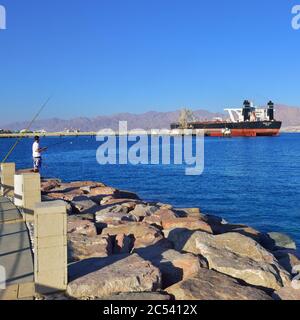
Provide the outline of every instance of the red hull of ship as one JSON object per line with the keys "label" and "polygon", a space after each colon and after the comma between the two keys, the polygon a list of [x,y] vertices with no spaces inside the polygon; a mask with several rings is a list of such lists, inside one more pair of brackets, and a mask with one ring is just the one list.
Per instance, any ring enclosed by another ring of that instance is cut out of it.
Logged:
{"label": "red hull of ship", "polygon": [[[278,129],[231,129],[231,134],[228,136],[235,137],[248,137],[267,136],[274,136],[278,135],[280,130]],[[205,130],[207,136],[216,137],[221,137],[225,136],[222,130],[216,129],[214,130]]]}

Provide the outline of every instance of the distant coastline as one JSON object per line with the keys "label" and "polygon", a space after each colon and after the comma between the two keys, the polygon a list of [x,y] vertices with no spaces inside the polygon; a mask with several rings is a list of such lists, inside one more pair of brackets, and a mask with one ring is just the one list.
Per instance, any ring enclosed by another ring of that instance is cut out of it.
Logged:
{"label": "distant coastline", "polygon": [[[39,135],[41,137],[66,137],[87,136],[96,136],[98,132],[51,132],[41,133],[37,132],[35,133],[6,133],[0,134],[0,139],[3,138],[21,138],[19,137],[27,138],[31,138],[35,136],[35,135]],[[281,133],[300,133],[300,126],[295,126],[297,127],[289,127],[283,128],[281,129]],[[176,130],[177,131],[171,130],[166,130],[165,129],[164,134],[169,135],[176,135],[181,134]],[[129,130],[132,131],[128,134],[137,135],[135,134],[140,134],[143,132],[136,130]],[[144,130],[149,134],[151,134],[151,130]],[[156,129],[153,133],[155,134]]]}

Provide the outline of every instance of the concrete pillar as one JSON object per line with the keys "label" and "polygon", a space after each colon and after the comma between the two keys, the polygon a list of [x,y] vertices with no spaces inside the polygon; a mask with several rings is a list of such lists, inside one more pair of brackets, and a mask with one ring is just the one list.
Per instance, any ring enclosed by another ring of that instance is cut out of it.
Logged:
{"label": "concrete pillar", "polygon": [[13,197],[14,195],[14,183],[15,167],[15,163],[1,163],[1,167],[0,165],[1,171],[1,195],[6,196]]}
{"label": "concrete pillar", "polygon": [[34,230],[34,266],[36,290],[37,292],[42,294],[51,293],[59,291],[65,291],[67,287],[67,220],[66,205],[62,200],[37,203],[35,207],[34,220],[35,229]]}
{"label": "concrete pillar", "polygon": [[14,178],[15,192],[14,202],[16,206],[23,208],[24,216],[26,222],[33,222],[34,218],[34,212],[35,204],[41,201],[41,190],[40,173],[23,173],[21,174],[15,174]]}

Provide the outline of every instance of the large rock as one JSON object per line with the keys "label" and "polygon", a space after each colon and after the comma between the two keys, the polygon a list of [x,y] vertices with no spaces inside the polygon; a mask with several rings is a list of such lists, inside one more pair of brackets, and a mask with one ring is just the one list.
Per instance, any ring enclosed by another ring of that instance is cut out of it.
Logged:
{"label": "large rock", "polygon": [[214,236],[205,232],[195,231],[180,230],[173,230],[169,235],[168,239],[172,241],[176,250],[181,250],[201,255],[207,259],[210,268],[231,276],[242,280],[250,284],[261,286],[268,288],[276,289],[289,282],[289,275],[278,263],[274,256],[252,239],[237,233],[228,233]]}
{"label": "large rock", "polygon": [[138,219],[136,220],[142,220],[142,218],[149,216],[150,216],[158,210],[159,210],[159,207],[150,205],[141,204],[137,204],[134,209],[130,213]]}
{"label": "large rock", "polygon": [[268,244],[270,250],[285,249],[296,249],[296,244],[288,235],[281,233],[275,232],[271,232],[267,234],[269,236],[270,240]]}
{"label": "large rock", "polygon": [[[298,283],[297,286],[293,287],[292,285],[286,286],[274,292],[272,296],[275,300],[300,300],[300,283]],[[299,280],[298,282],[300,282]]]}
{"label": "large rock", "polygon": [[293,268],[297,266],[300,266],[300,259],[294,254],[290,252],[286,252],[282,251],[281,252],[276,254],[276,250],[274,253],[274,254],[278,260],[279,264],[288,271],[288,272],[292,274],[293,272]]}
{"label": "large rock", "polygon": [[171,300],[171,296],[165,293],[161,292],[130,292],[126,293],[122,293],[105,298],[104,300],[114,301],[118,300],[129,301],[136,301],[140,300],[143,301],[154,301],[152,300],[159,301],[167,301]]}
{"label": "large rock", "polygon": [[202,215],[199,208],[175,208],[174,211],[179,217],[186,217],[203,218],[204,220],[204,215]]}
{"label": "large rock", "polygon": [[192,254],[187,253],[183,254],[175,250],[171,249],[167,249],[162,246],[153,246],[151,249],[151,247],[135,250],[140,256],[149,261],[161,271],[162,277],[162,288],[165,288],[186,278],[190,277],[199,271],[203,267],[207,267],[206,262],[202,259]]}
{"label": "large rock", "polygon": [[90,273],[69,282],[67,292],[71,297],[80,298],[104,298],[109,297],[115,294],[130,292],[157,291],[161,286],[161,275],[158,269],[149,262],[144,260],[136,254],[131,255],[104,267],[99,270]]}
{"label": "large rock", "polygon": [[106,206],[102,208],[96,212],[96,222],[100,222],[104,224],[114,224],[115,222],[128,221],[138,221],[138,219],[130,213],[128,213],[129,210],[127,206],[116,204],[117,205]]}
{"label": "large rock", "polygon": [[41,192],[44,193],[49,192],[49,191],[58,187],[59,187],[60,183],[61,183],[59,179],[42,179],[41,182]]}
{"label": "large rock", "polygon": [[87,213],[96,215],[96,213],[101,207],[87,197],[85,196],[80,196],[78,197],[74,197],[72,201],[71,200],[71,204],[77,214],[87,214]]}
{"label": "large rock", "polygon": [[164,219],[162,222],[162,228],[168,230],[177,228],[181,229],[194,230],[199,230],[204,231],[208,233],[212,233],[212,230],[209,224],[208,224],[204,221],[198,218],[190,217],[184,217],[182,218],[176,218]]}
{"label": "large rock", "polygon": [[106,228],[102,229],[102,235],[130,235],[134,236],[134,248],[138,248],[145,247],[152,245],[163,239],[162,233],[156,228],[145,223],[136,223],[131,222],[119,225]]}
{"label": "large rock", "polygon": [[97,233],[96,227],[94,223],[88,220],[79,219],[75,217],[68,217],[67,230],[68,233],[70,233],[88,236],[89,237],[94,237],[98,234]]}
{"label": "large rock", "polygon": [[264,291],[251,287],[241,285],[237,280],[212,270],[205,269],[201,269],[197,274],[190,278],[184,280],[166,289],[166,291],[174,296],[176,300],[272,300]]}
{"label": "large rock", "polygon": [[279,270],[277,266],[272,264],[261,261],[260,262],[247,257],[236,254],[226,249],[218,249],[199,243],[198,244],[199,253],[208,261],[209,268],[238,279],[242,280],[248,284],[274,290],[278,289],[288,282],[288,275],[283,270]]}
{"label": "large rock", "polygon": [[153,214],[144,218],[143,222],[145,222],[149,224],[152,224],[162,227],[164,221],[173,219],[177,218],[176,214],[172,210],[166,209],[159,209]]}
{"label": "large rock", "polygon": [[106,257],[112,253],[113,247],[112,239],[108,236],[95,236],[91,237],[86,235],[74,234],[70,233],[72,234],[68,234],[68,261],[76,261],[85,259],[89,258],[102,257]]}

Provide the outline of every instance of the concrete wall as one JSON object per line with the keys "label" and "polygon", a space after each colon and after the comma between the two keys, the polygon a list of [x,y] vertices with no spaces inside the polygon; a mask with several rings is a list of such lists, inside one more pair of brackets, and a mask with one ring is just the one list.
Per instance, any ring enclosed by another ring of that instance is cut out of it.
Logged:
{"label": "concrete wall", "polygon": [[0,191],[1,195],[6,196],[13,197],[14,195],[14,183],[15,167],[15,163],[1,163],[0,167],[1,171],[0,175],[1,181],[1,186]]}
{"label": "concrete wall", "polygon": [[15,192],[14,202],[16,206],[23,208],[24,216],[25,220],[33,222],[34,218],[34,212],[35,204],[41,202],[41,192],[40,173],[23,173],[21,174],[15,174],[14,178]]}
{"label": "concrete wall", "polygon": [[35,275],[36,291],[40,293],[49,293],[66,290],[67,284],[67,219],[66,206],[63,201],[50,201],[48,202],[38,203],[35,208],[34,220],[35,230],[34,241],[35,245],[34,260]]}

